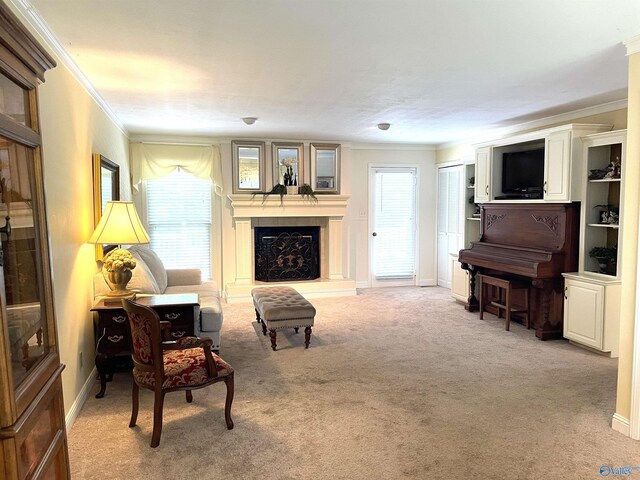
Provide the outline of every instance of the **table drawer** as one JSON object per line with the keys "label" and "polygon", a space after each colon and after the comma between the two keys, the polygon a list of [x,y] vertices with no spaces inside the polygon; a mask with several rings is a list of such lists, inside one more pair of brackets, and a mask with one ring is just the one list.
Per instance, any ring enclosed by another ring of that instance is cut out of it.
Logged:
{"label": "table drawer", "polygon": [[100,328],[99,333],[98,342],[96,350],[100,353],[110,355],[114,355],[123,352],[129,352],[130,349],[129,331],[126,324],[121,326],[111,326],[107,328]]}

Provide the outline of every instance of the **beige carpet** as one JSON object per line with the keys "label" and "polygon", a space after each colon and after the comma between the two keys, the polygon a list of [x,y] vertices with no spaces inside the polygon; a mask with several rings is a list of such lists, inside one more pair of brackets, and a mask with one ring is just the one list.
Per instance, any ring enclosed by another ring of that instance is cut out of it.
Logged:
{"label": "beige carpet", "polygon": [[471,478],[538,479],[577,479],[600,478],[600,466],[640,466],[640,444],[610,429],[615,402],[617,360],[596,355],[562,341],[542,342],[517,323],[506,333],[502,321],[488,314],[483,321],[451,300],[448,289],[434,288],[364,289],[355,297],[312,300],[318,311],[310,348],[303,349],[304,334],[278,333],[279,352],[272,352],[268,336],[262,336],[250,304],[224,305],[225,322],[222,334],[222,356],[236,368],[236,395],[233,407],[235,429],[227,432],[223,418],[224,388],[222,384],[195,391],[193,404],[186,405],[182,391],[166,396],[164,430],[159,448],[150,449],[152,393],[142,390],[138,427],[129,430],[131,376],[118,374],[101,400],[89,398],[68,437],[73,479],[397,479],[467,479]]}

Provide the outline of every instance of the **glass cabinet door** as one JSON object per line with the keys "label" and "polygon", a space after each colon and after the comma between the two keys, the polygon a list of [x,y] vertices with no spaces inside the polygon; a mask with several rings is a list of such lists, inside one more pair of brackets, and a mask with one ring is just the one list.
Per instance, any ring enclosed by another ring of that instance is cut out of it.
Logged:
{"label": "glass cabinet door", "polygon": [[49,352],[46,315],[43,310],[43,284],[39,246],[38,222],[33,206],[34,177],[33,150],[6,138],[0,137],[0,231],[2,268],[0,272],[0,298],[2,298],[2,316],[5,320],[8,334],[11,371],[14,387],[18,387],[27,376],[29,371]]}

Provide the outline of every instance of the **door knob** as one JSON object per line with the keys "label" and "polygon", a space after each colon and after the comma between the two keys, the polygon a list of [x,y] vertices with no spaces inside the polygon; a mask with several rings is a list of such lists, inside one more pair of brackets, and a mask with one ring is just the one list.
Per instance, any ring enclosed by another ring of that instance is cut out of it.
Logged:
{"label": "door knob", "polygon": [[372,236],[376,237],[374,236],[377,236],[377,233],[375,232],[373,232],[372,235]]}

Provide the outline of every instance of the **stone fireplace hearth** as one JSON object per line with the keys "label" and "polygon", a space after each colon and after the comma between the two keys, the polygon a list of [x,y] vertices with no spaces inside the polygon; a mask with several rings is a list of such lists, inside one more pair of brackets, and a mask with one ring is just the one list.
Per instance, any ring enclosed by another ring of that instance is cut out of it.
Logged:
{"label": "stone fireplace hearth", "polygon": [[228,302],[251,300],[250,293],[251,289],[258,285],[275,285],[276,281],[265,283],[256,279],[254,237],[256,228],[269,227],[292,227],[296,229],[306,227],[315,227],[319,230],[318,249],[319,253],[318,274],[315,279],[291,279],[277,281],[278,285],[289,284],[308,297],[327,296],[356,295],[355,281],[343,278],[343,220],[346,210],[348,195],[319,195],[317,203],[298,195],[284,196],[282,204],[279,196],[268,198],[263,202],[262,196],[240,195],[228,195],[231,205],[235,231],[235,260],[236,272],[235,281],[225,283],[224,293]]}

